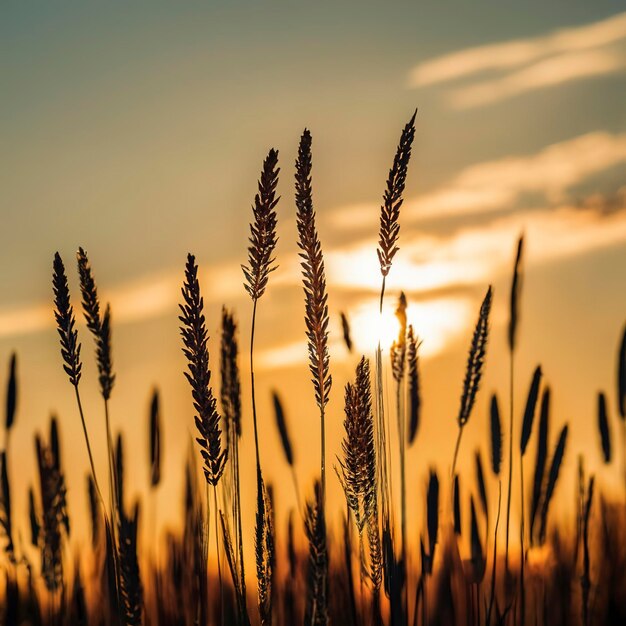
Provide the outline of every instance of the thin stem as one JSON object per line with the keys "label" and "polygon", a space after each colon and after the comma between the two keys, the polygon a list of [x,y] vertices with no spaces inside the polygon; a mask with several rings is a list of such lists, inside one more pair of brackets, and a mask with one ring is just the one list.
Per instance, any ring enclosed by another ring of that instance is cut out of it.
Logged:
{"label": "thin stem", "polygon": [[427,595],[427,582],[428,574],[423,575],[422,601],[422,626],[427,626],[428,622],[428,618]]}
{"label": "thin stem", "polygon": [[221,567],[221,560],[219,544],[218,519],[217,492],[217,485],[213,485],[214,515],[216,547],[218,571],[218,578],[220,591],[219,602],[220,623],[224,624],[224,594]]}
{"label": "thin stem", "polygon": [[255,332],[255,328],[257,305],[257,299],[253,299],[253,307],[251,327],[250,352],[251,389],[252,405],[253,419],[256,462],[257,473],[260,477],[260,455],[258,437],[257,417],[256,408],[255,385],[254,368],[253,353]]}
{"label": "thin stem", "polygon": [[403,619],[404,624],[408,622],[408,596],[407,565],[407,531],[406,526],[407,522],[406,505],[406,447],[405,424],[405,417],[402,405],[402,377],[397,384],[397,392],[396,397],[398,429],[400,460],[401,500],[401,551],[403,582],[403,600],[404,604]]}
{"label": "thin stem", "polygon": [[520,453],[520,473],[521,501],[522,510],[520,524],[520,577],[521,591],[520,602],[521,604],[520,609],[522,626],[526,623],[526,585],[524,579],[524,561],[526,560],[526,556],[524,552],[524,458]]}
{"label": "thin stem", "polygon": [[321,494],[322,514],[325,514],[326,483],[325,458],[326,453],[325,432],[325,408],[323,402],[320,408],[320,426],[321,448],[321,463],[320,467],[321,473]]}
{"label": "thin stem", "polygon": [[241,599],[242,603],[241,610],[241,624],[246,623],[247,609],[246,587],[244,563],[242,531],[239,469],[239,447],[236,433],[233,432],[231,436],[235,437],[233,446],[234,454],[235,494],[236,524],[237,526],[237,532],[238,552],[240,572]]}
{"label": "thin stem", "polygon": [[[378,431],[379,467],[379,475],[380,483],[383,519],[388,521],[389,517],[388,490],[389,486],[388,482],[387,461],[386,424],[385,422],[383,392],[382,361],[382,352],[380,338],[379,337],[376,355],[376,410]],[[386,282],[386,277],[383,276],[381,287],[379,309],[379,313],[382,323],[382,316],[384,295]]]}
{"label": "thin stem", "polygon": [[495,600],[496,588],[496,575],[497,553],[497,538],[501,509],[501,480],[498,483],[498,505],[496,521],[494,533],[494,538],[493,561],[492,565],[491,588],[490,600],[486,620],[486,626],[490,626],[492,612]]}
{"label": "thin stem", "polygon": [[119,520],[119,512],[117,509],[118,498],[117,479],[117,470],[113,454],[113,443],[110,425],[109,408],[109,404],[107,399],[104,399],[106,432],[107,436],[107,451],[109,475],[110,497],[111,515],[115,526]]}
{"label": "thin stem", "polygon": [[106,509],[99,485],[97,480],[94,461],[83,411],[80,395],[77,384],[74,386],[75,393],[80,416],[85,439],[92,476],[97,493],[105,515],[106,517]]}
{"label": "thin stem", "polygon": [[451,470],[451,478],[452,486],[454,483],[454,478],[458,455],[460,447],[461,440],[463,429],[463,425],[459,425],[458,435],[456,441],[453,457],[452,465]]}
{"label": "thin stem", "polygon": [[513,459],[513,438],[514,416],[514,409],[513,405],[514,397],[513,385],[514,377],[514,352],[511,348],[510,357],[510,377],[509,384],[510,404],[509,437],[509,465],[506,522],[505,558],[505,572],[509,572],[509,537],[510,515],[512,483]]}

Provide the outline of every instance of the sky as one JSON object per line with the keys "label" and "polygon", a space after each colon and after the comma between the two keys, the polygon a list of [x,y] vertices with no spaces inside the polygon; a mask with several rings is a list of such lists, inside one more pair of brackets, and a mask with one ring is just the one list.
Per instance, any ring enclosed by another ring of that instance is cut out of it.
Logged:
{"label": "sky", "polygon": [[[488,454],[486,430],[489,395],[496,390],[508,412],[507,306],[516,238],[524,232],[526,245],[520,344],[516,360],[516,393],[520,407],[535,365],[540,362],[553,391],[552,446],[561,424],[571,424],[561,497],[571,503],[577,454],[583,453],[608,490],[619,483],[618,464],[601,470],[595,424],[596,393],[604,388],[616,429],[615,361],[626,310],[623,270],[626,265],[626,17],[613,2],[503,3],[420,3],[208,3],[3,3],[0,13],[0,286],[0,381],[5,378],[11,351],[18,352],[20,380],[19,413],[11,439],[12,469],[26,485],[35,481],[32,435],[46,428],[51,412],[60,416],[72,508],[81,513],[87,460],[72,390],[63,372],[54,326],[50,280],[53,254],[58,250],[68,265],[75,307],[79,302],[73,255],[80,244],[88,251],[102,297],[112,304],[115,381],[111,421],[126,436],[131,493],[147,492],[147,412],[151,388],[158,386],[163,400],[165,469],[157,501],[162,524],[177,524],[183,463],[194,430],[190,394],[183,376],[177,313],[186,252],[194,252],[200,265],[214,367],[221,305],[236,309],[243,353],[248,349],[251,306],[241,283],[252,203],[263,158],[272,146],[280,150],[278,265],[259,307],[256,347],[262,454],[268,479],[279,484],[279,515],[296,506],[271,415],[270,390],[281,392],[292,431],[299,479],[306,494],[317,469],[318,423],[306,363],[302,292],[297,258],[293,176],[298,139],[305,126],[313,132],[314,198],[329,287],[332,388],[328,422],[328,464],[340,451],[343,385],[351,378],[360,352],[372,357],[379,331],[386,346],[396,333],[393,311],[401,288],[409,298],[409,318],[421,339],[424,412],[416,445],[409,453],[410,514],[419,517],[430,464],[448,472],[467,349],[483,293],[493,283],[495,300],[484,384],[464,440],[460,467],[470,469],[475,447]],[[417,132],[401,218],[400,250],[390,274],[382,326],[375,314],[380,278],[375,251],[380,200],[401,129],[417,107]],[[85,371],[81,385],[99,468],[105,468],[103,410],[99,401],[91,338],[80,324]],[[248,374],[244,360],[244,474],[253,473]],[[350,318],[357,352],[350,356],[341,342],[339,311]],[[331,501],[341,507],[340,488],[332,478]],[[15,510],[26,511],[26,494],[17,492]]]}

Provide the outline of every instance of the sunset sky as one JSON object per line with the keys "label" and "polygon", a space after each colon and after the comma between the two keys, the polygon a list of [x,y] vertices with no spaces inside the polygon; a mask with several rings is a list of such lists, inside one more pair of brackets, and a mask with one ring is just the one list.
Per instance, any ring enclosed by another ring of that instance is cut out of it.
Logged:
{"label": "sunset sky", "polygon": [[[540,362],[553,391],[551,447],[562,424],[569,420],[571,435],[559,497],[572,499],[577,454],[584,451],[593,469],[600,460],[595,411],[597,390],[605,389],[616,429],[615,370],[617,346],[626,316],[626,13],[616,13],[616,2],[587,2],[513,4],[480,1],[436,3],[231,3],[220,8],[209,3],[138,2],[110,5],[6,2],[0,10],[0,214],[0,380],[5,381],[10,352],[18,352],[20,380],[19,412],[11,441],[12,471],[26,485],[35,480],[32,434],[46,427],[51,411],[60,415],[72,510],[81,515],[87,460],[71,387],[62,369],[52,311],[51,266],[56,249],[69,267],[75,308],[80,304],[74,253],[81,244],[89,254],[102,297],[112,304],[116,381],[112,402],[112,423],[126,434],[131,492],[147,489],[147,410],[151,388],[158,385],[163,399],[165,469],[158,507],[165,523],[177,523],[182,465],[193,429],[190,393],[184,378],[177,315],[186,252],[194,252],[201,267],[216,383],[219,314],[222,303],[237,310],[242,351],[248,350],[251,304],[241,284],[252,202],[263,157],[272,146],[280,151],[278,268],[259,307],[257,352],[262,455],[268,479],[277,483],[280,515],[296,504],[287,480],[269,401],[272,387],[282,394],[292,431],[302,488],[307,493],[318,466],[318,422],[306,362],[302,296],[296,248],[293,166],[299,137],[305,126],[313,132],[314,198],[327,273],[331,319],[331,368],[334,380],[328,419],[328,465],[341,450],[343,388],[362,352],[372,357],[378,337],[377,300],[381,277],[375,252],[380,200],[402,126],[418,107],[417,131],[401,220],[400,249],[388,281],[382,336],[386,344],[396,333],[393,311],[401,288],[408,294],[409,319],[422,339],[423,417],[416,445],[409,454],[411,509],[416,516],[424,496],[428,467],[435,462],[444,476],[449,471],[466,353],[482,296],[492,282],[495,300],[485,382],[464,439],[460,466],[470,468],[477,445],[486,453],[489,394],[497,389],[505,414],[508,410],[506,325],[510,277],[517,238],[523,231],[527,242],[519,356],[516,365],[518,407],[522,406],[534,366]],[[105,472],[103,409],[98,397],[91,338],[80,324],[85,372],[81,386],[101,472]],[[253,496],[251,423],[247,361],[241,358],[245,407],[243,440],[248,497]],[[341,342],[339,311],[351,318],[357,353],[349,355]],[[619,482],[618,464],[599,473],[607,489]],[[25,514],[27,495],[16,490],[14,507]],[[339,486],[331,476],[331,498],[340,507]]]}

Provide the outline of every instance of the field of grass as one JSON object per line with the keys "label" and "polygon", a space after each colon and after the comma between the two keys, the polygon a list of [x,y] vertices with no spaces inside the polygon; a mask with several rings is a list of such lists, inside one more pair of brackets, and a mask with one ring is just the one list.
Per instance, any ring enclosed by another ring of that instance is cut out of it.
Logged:
{"label": "field of grass", "polygon": [[[320,433],[319,472],[314,485],[298,484],[289,425],[279,395],[274,394],[274,416],[258,415],[254,374],[256,313],[271,289],[276,260],[279,153],[272,149],[264,160],[253,207],[243,285],[252,302],[251,336],[240,337],[235,311],[222,309],[220,351],[209,355],[207,326],[196,258],[188,254],[180,298],[180,336],[194,412],[195,442],[186,459],[181,533],[168,532],[157,550],[138,540],[138,529],[155,525],[150,501],[131,501],[125,494],[125,457],[136,444],[111,431],[109,401],[115,386],[109,307],[101,302],[87,253],[81,247],[76,254],[81,300],[71,299],[66,266],[58,253],[53,260],[53,307],[68,388],[59,392],[74,394],[90,463],[88,479],[90,554],[76,559],[69,548],[72,520],[68,514],[60,420],[52,419],[48,435],[35,438],[39,482],[28,494],[30,528],[17,528],[11,505],[12,480],[8,468],[18,469],[18,451],[9,446],[20,390],[17,354],[11,355],[6,397],[6,445],[1,457],[0,514],[4,574],[3,623],[9,625],[202,625],[215,624],[252,625],[488,625],[626,624],[626,466],[622,493],[606,495],[587,471],[584,456],[578,459],[578,491],[567,512],[577,532],[565,531],[551,519],[573,423],[551,423],[550,388],[539,365],[523,398],[515,397],[515,363],[524,272],[524,237],[512,252],[508,330],[509,387],[490,397],[490,427],[484,435],[490,458],[474,455],[475,475],[457,474],[457,460],[467,454],[462,433],[472,418],[489,349],[492,288],[487,284],[469,340],[466,374],[449,392],[460,395],[454,455],[429,468],[423,528],[407,518],[407,500],[420,491],[407,483],[406,453],[421,435],[420,339],[407,320],[405,294],[395,294],[400,332],[392,346],[373,345],[371,355],[356,355],[354,378],[343,390],[333,387],[329,342],[329,312],[323,250],[318,234],[313,199],[311,132],[302,132],[296,161],[295,203],[311,386],[309,401],[317,406]],[[400,240],[401,208],[415,134],[415,113],[403,128],[383,195],[377,253],[380,266],[380,315]],[[616,449],[626,458],[626,331],[614,355],[615,377],[597,397],[597,445],[606,464],[616,464]],[[77,318],[80,308],[93,341],[106,425],[107,467],[97,468],[81,400],[82,353]],[[254,529],[242,524],[239,449],[244,413],[254,430],[256,514]],[[282,483],[269,483],[264,476],[258,430],[275,426],[280,437],[286,470]],[[156,391],[149,406],[150,489],[159,488],[162,465],[160,397]],[[343,440],[336,460],[326,448],[327,404],[332,393],[344,398]],[[299,505],[284,521],[274,516],[274,493],[295,488]],[[346,498],[340,511],[327,505],[327,483],[338,479]],[[251,375],[251,397],[241,397],[241,375]],[[345,348],[352,350],[349,319],[342,314]],[[28,558],[27,541],[41,555],[37,563]],[[391,372],[393,394],[384,393],[383,379]],[[326,531],[339,519],[342,533]],[[306,540],[308,552],[297,549]]]}

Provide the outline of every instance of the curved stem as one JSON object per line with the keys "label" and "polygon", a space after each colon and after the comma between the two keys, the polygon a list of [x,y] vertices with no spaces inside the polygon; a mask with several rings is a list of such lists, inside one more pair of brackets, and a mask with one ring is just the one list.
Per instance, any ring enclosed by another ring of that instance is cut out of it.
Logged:
{"label": "curved stem", "polygon": [[501,509],[501,480],[498,483],[498,505],[496,521],[494,533],[494,540],[493,561],[492,565],[491,588],[490,600],[486,620],[486,626],[490,626],[492,612],[495,600],[496,586],[496,575],[497,553],[497,538]]}
{"label": "curved stem", "polygon": [[224,594],[221,567],[221,558],[219,546],[218,516],[217,495],[217,489],[216,485],[213,485],[214,515],[216,547],[218,571],[218,578],[220,591],[219,602],[220,623],[224,624]]}
{"label": "curved stem", "polygon": [[241,609],[242,613],[241,618],[241,623],[245,625],[248,621],[245,574],[243,548],[241,510],[240,486],[239,473],[239,447],[236,433],[233,432],[234,442],[233,448],[234,450],[235,496],[236,521],[237,527],[238,554],[239,560],[241,595]]}
{"label": "curved stem", "polygon": [[526,560],[526,556],[524,552],[524,458],[520,453],[520,485],[522,493],[521,498],[521,506],[522,510],[520,524],[520,586],[521,584],[520,608],[521,620],[522,626],[526,623],[526,584],[524,580],[524,561]]}
{"label": "curved stem", "polygon": [[505,572],[509,573],[509,538],[510,516],[512,482],[513,460],[513,438],[514,416],[513,400],[514,400],[513,384],[514,380],[514,352],[511,348],[510,359],[510,371],[509,390],[510,398],[509,443],[509,463],[508,486],[507,500],[506,521],[505,559]]}
{"label": "curved stem", "polygon": [[77,385],[74,385],[75,393],[80,416],[90,465],[92,476],[97,493],[105,515],[106,517],[106,509],[99,485],[97,480],[95,466],[90,443],[80,396]]}
{"label": "curved stem", "polygon": [[452,465],[451,470],[451,481],[453,485],[454,479],[457,461],[461,440],[463,429],[463,425],[459,425],[458,435],[456,441],[453,457]]}
{"label": "curved stem", "polygon": [[253,355],[255,331],[255,327],[257,306],[257,299],[253,299],[253,307],[251,327],[250,352],[251,389],[253,420],[256,461],[257,474],[260,475],[260,455],[258,437],[258,435],[255,389],[254,364]]}

